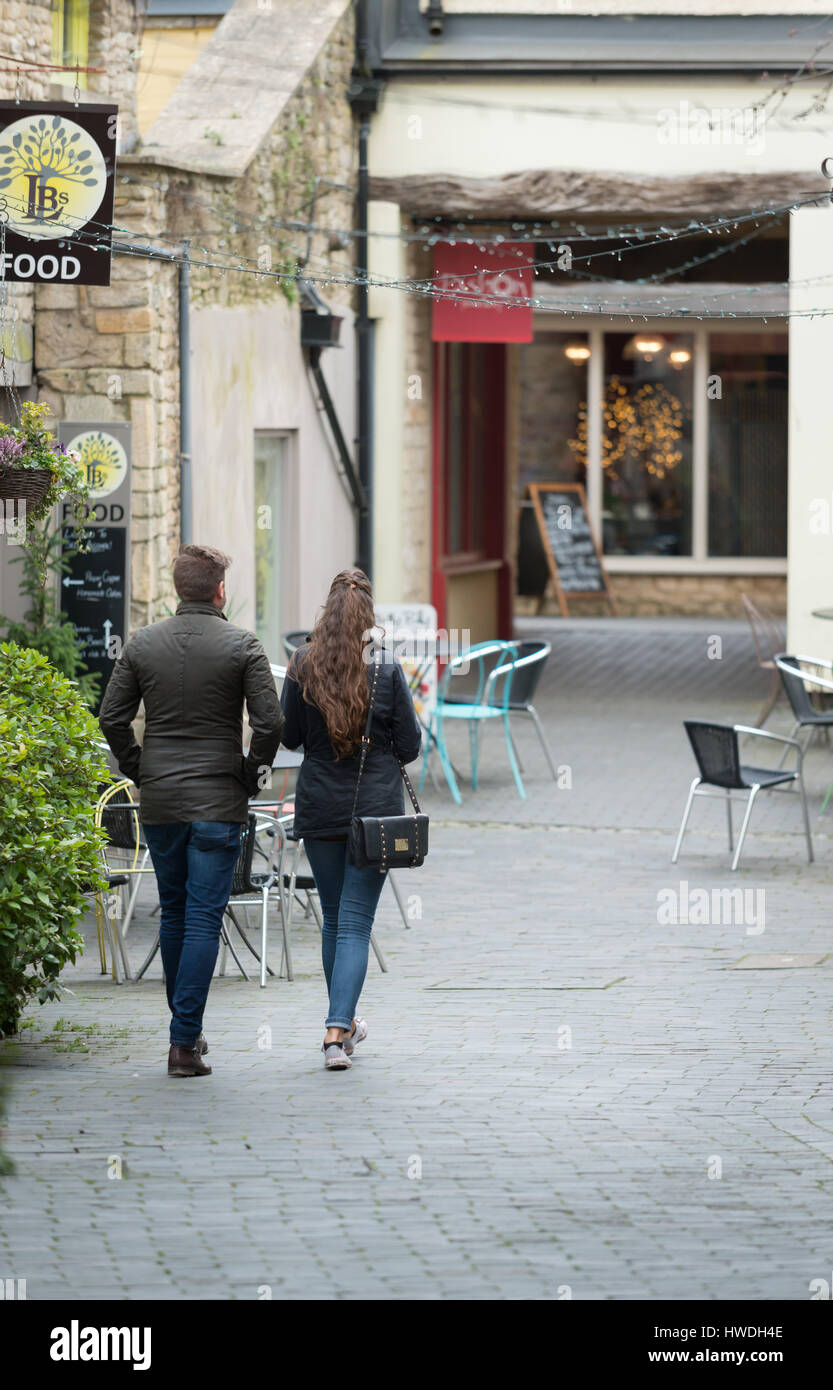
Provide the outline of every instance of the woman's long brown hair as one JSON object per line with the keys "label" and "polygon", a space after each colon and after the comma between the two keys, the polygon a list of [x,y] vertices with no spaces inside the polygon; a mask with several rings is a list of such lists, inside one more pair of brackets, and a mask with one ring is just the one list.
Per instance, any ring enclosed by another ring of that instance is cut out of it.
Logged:
{"label": "woman's long brown hair", "polygon": [[305,654],[301,662],[293,664],[292,673],[298,681],[304,699],[318,708],[325,721],[329,737],[338,759],[352,755],[358,748],[364,729],[369,698],[367,667],[365,649],[372,639],[371,632],[376,623],[371,585],[365,573],[356,567],[342,571],[333,579],[328,596],[307,645],[301,649]]}

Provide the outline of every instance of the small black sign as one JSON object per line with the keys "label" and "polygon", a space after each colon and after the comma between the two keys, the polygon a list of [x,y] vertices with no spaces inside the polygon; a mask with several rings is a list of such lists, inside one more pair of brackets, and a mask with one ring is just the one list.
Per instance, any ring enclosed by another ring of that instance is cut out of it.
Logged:
{"label": "small black sign", "polygon": [[[75,626],[83,660],[89,670],[100,673],[99,698],[103,693],[113,669],[113,665],[126,639],[126,552],[127,532],[125,527],[92,527],[86,532],[89,550],[69,556],[69,572],[62,577],[61,607]],[[75,541],[74,526],[64,526],[63,541],[65,550],[71,550]]]}
{"label": "small black sign", "polygon": [[[562,615],[568,616],[566,595],[592,597],[598,595],[605,597],[612,612],[616,611],[601,556],[589,524],[584,488],[579,484],[530,484],[527,489],[538,531],[538,557],[527,557],[522,564],[519,555],[519,571],[523,569],[523,583],[543,582],[540,591],[542,599],[546,588],[546,577],[541,560],[546,564],[558,598]],[[532,542],[533,528],[523,522],[526,507],[521,509],[521,540],[529,546]]]}
{"label": "small black sign", "polygon": [[549,545],[557,566],[561,588],[565,593],[587,593],[604,592],[605,584],[600,562],[582,501],[573,494],[549,491],[541,494],[541,504]]}
{"label": "small black sign", "polygon": [[116,105],[51,102],[0,102],[0,220],[6,224],[0,279],[17,282],[101,285],[110,284],[110,272],[118,109]]}

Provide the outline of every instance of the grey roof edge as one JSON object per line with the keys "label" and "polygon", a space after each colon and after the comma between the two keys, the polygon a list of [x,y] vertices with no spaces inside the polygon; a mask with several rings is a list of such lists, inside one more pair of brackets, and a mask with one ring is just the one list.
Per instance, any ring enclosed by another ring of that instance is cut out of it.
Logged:
{"label": "grey roof edge", "polygon": [[813,56],[819,44],[829,35],[833,58],[833,20],[830,16],[808,15],[622,15],[580,16],[576,15],[446,14],[442,36],[430,36],[423,15],[421,23],[404,5],[396,15],[391,8],[393,0],[373,0],[373,63],[380,75],[427,72],[534,71],[640,72],[789,70],[796,68]]}

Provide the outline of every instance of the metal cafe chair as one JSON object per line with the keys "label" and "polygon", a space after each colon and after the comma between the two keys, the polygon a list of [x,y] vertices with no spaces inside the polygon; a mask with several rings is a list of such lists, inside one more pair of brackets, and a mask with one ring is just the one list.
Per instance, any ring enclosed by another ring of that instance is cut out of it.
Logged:
{"label": "metal cafe chair", "polygon": [[[299,866],[303,849],[303,837],[296,838],[289,829],[285,838],[295,846],[290,869],[284,871],[282,877],[283,888],[286,895],[286,935],[291,927],[293,902],[302,891],[306,896],[306,909],[312,912],[320,932],[324,930],[314,877],[311,872],[299,872]],[[370,943],[382,972],[387,973],[387,966],[383,955],[375,937],[375,933],[371,930]],[[391,885],[397,900],[406,927],[408,926],[402,902],[397,888],[391,880]],[[283,955],[280,968],[283,969]],[[389,871],[387,876],[390,881],[391,876]]]}
{"label": "metal cafe chair", "polygon": [[[473,790],[477,788],[480,725],[488,720],[502,718],[510,765],[519,795],[524,800],[526,796],[521,778],[509,724],[511,692],[514,665],[518,655],[517,644],[501,640],[478,643],[448,662],[438,687],[436,701],[431,713],[430,726],[445,776],[455,802],[461,804],[462,800],[446,745],[444,727],[446,719],[461,719],[468,721]],[[477,685],[473,695],[452,696],[451,682],[465,672],[472,663],[477,667]],[[425,746],[418,792],[423,790],[432,742],[430,738]],[[502,683],[502,691],[498,694],[498,681],[497,677]]]}
{"label": "metal cafe chair", "polygon": [[[818,710],[812,703],[812,692],[807,685],[833,695],[833,679],[819,674],[819,668],[833,673],[833,663],[819,658],[794,657],[778,653],[775,662],[796,719],[791,736],[803,727],[810,726],[810,732],[804,747],[806,753],[818,727],[829,729],[833,723],[833,709]],[[819,813],[824,814],[833,792],[833,781],[828,788]]]}
{"label": "metal cafe chair", "polygon": [[745,592],[741,595],[752,635],[760,668],[771,672],[771,682],[769,695],[756,723],[756,727],[763,727],[774,707],[782,687],[776,662],[776,654],[781,650],[784,640],[780,627],[769,613],[755,604]]}
{"label": "metal cafe chair", "polygon": [[[280,874],[284,848],[284,834],[278,818],[255,803],[251,806],[248,821],[241,834],[240,848],[234,867],[230,897],[221,926],[221,953],[218,974],[225,975],[225,952],[230,952],[244,980],[249,977],[236,951],[228,929],[226,919],[233,925],[243,943],[260,966],[260,985],[265,988],[267,974],[274,974],[267,962],[268,907],[270,899],[276,900],[281,917],[284,944],[289,968],[288,979],[293,979],[285,910],[280,884]],[[247,908],[254,905],[260,906],[260,952],[256,950],[237,918],[235,907]],[[159,933],[135,978],[143,977],[159,948]],[[268,850],[258,844],[258,838],[265,830],[272,844]],[[263,858],[266,866],[262,871],[254,868],[255,854]]]}
{"label": "metal cafe chair", "polygon": [[94,893],[97,937],[102,975],[107,975],[105,916],[109,920],[112,950],[111,975],[116,984],[121,983],[118,973],[118,957],[121,956],[124,977],[129,979],[129,969],[123,939],[118,931],[115,919],[116,915],[112,891],[127,886],[129,882],[127,875],[113,872],[107,862],[105,846],[101,845],[102,876],[106,881],[109,901],[105,909],[102,890],[90,888],[83,890]]}
{"label": "metal cafe chair", "polygon": [[[699,775],[691,784],[671,863],[677,862],[695,796],[703,795],[725,797],[730,853],[733,849],[731,801],[734,792],[747,794],[736,798],[745,800],[746,808],[737,845],[731,865],[732,872],[737,869],[746,835],[752,809],[758,792],[792,784],[796,785],[800,795],[809,862],[814,858],[803,778],[803,750],[797,740],[747,726],[686,720],[684,724],[699,770]],[[740,763],[739,735],[768,740],[795,749],[796,769],[766,768]]]}
{"label": "metal cafe chair", "polygon": [[295,651],[305,643],[308,635],[308,630],[304,629],[286,633],[281,635],[281,641],[288,661]]}
{"label": "metal cafe chair", "polygon": [[[548,763],[553,780],[557,780],[557,773],[544,734],[540,719],[532,701],[546,663],[551,653],[551,644],[541,640],[517,642],[518,658],[511,663],[511,697],[509,701],[510,727],[512,714],[525,714],[531,718]],[[494,668],[489,678],[489,683],[495,683],[507,670],[506,665]],[[513,744],[520,769],[524,770],[513,738]]]}
{"label": "metal cafe chair", "polygon": [[813,703],[811,687],[833,693],[833,681],[827,676],[819,675],[820,671],[833,672],[833,663],[820,658],[801,656],[794,656],[780,651],[775,657],[775,662],[795,720],[790,736],[794,738],[802,729],[810,729],[802,751],[806,754],[818,729],[830,729],[833,725],[833,709],[818,709]]}
{"label": "metal cafe chair", "polygon": [[[125,939],[132,919],[143,873],[153,875],[153,868],[149,861],[149,850],[143,839],[138,805],[130,796],[131,780],[122,779],[105,788],[96,803],[94,821],[97,828],[102,828],[108,838],[104,856],[110,887],[121,890],[133,880],[123,921],[120,910],[109,904],[107,912],[114,941],[113,976],[118,981],[117,949],[125,979],[132,978],[126,950]],[[109,863],[107,850],[114,851],[117,862]],[[103,906],[97,898],[97,922],[103,912]],[[101,950],[102,934],[99,929],[99,945]]]}

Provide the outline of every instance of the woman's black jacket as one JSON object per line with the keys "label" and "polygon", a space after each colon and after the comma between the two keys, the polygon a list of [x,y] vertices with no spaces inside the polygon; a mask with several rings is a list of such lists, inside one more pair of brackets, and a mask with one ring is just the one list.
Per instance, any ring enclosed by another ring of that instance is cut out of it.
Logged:
{"label": "woman's black jacket", "polygon": [[[318,708],[303,698],[297,677],[302,675],[309,648],[301,648],[294,654],[284,682],[281,700],[285,718],[282,740],[287,749],[303,746],[305,757],[299,770],[295,798],[294,833],[303,838],[329,838],[348,834],[359,764],[359,754],[337,760],[324,720]],[[379,662],[369,748],[360,787],[357,815],[373,816],[401,815],[404,810],[403,783],[397,755],[405,765],[417,758],[421,745],[421,730],[402,667],[388,650],[376,647],[373,655]],[[373,666],[368,664],[368,683],[372,680]]]}

